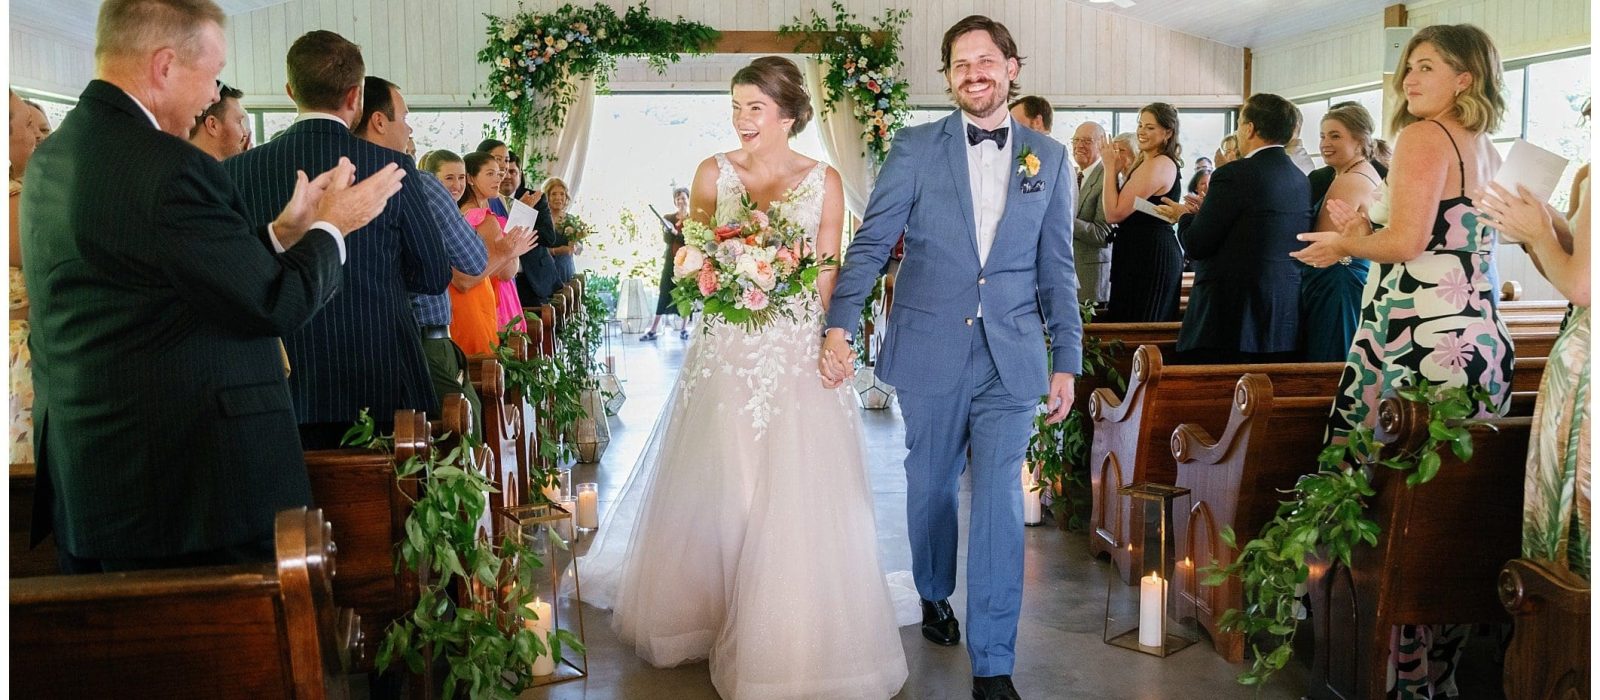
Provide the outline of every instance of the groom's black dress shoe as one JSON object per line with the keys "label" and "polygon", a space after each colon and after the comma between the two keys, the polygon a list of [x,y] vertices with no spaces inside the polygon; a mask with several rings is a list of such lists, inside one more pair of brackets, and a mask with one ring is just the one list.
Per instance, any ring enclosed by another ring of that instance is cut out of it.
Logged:
{"label": "groom's black dress shoe", "polygon": [[952,646],[958,644],[960,640],[959,624],[947,600],[930,601],[923,599],[922,604],[923,618],[921,627],[923,636],[930,641],[943,646]]}
{"label": "groom's black dress shoe", "polygon": [[974,677],[972,696],[974,700],[1020,700],[1020,696],[1014,687],[1009,675],[985,677]]}

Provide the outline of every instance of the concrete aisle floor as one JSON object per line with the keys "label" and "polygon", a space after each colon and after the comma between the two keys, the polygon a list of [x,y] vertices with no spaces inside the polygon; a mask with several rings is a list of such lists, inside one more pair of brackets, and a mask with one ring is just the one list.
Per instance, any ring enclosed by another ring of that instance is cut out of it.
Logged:
{"label": "concrete aisle floor", "polygon": [[[1089,558],[1085,534],[1064,532],[1052,527],[1027,528],[1025,600],[1018,642],[1018,665],[1013,679],[1024,698],[1143,699],[1172,698],[1251,698],[1253,692],[1232,680],[1245,667],[1226,664],[1204,641],[1163,660],[1102,643],[1108,564]],[[637,335],[613,336],[611,349],[628,398],[618,417],[611,420],[612,440],[599,465],[577,465],[574,483],[592,481],[600,484],[602,519],[609,499],[627,479],[677,374],[686,344],[673,332],[652,343],[639,342]],[[620,643],[609,627],[609,612],[586,607],[584,613],[590,677],[527,691],[522,700],[672,699],[716,699],[705,662],[668,669],[651,668]],[[903,428],[898,411],[862,412],[867,436],[870,479],[874,492],[882,562],[886,570],[908,570],[911,564],[904,513]],[[924,700],[970,698],[970,668],[965,647],[941,648],[923,640],[916,625],[900,629],[911,675],[898,698]],[[1292,663],[1258,697],[1273,700],[1301,697],[1303,672]],[[959,584],[951,603],[964,622],[964,584]],[[961,508],[962,530],[966,531],[967,494],[964,487]],[[962,542],[963,567],[957,579],[963,582],[966,545]]]}

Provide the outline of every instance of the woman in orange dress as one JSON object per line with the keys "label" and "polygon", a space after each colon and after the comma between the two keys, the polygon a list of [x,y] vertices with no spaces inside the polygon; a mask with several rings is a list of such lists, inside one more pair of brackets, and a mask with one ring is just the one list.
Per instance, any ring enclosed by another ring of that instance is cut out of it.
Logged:
{"label": "woman in orange dress", "polygon": [[[534,246],[533,235],[523,227],[503,234],[499,221],[476,202],[474,191],[482,192],[486,190],[473,187],[472,165],[476,163],[478,178],[485,180],[498,173],[494,161],[483,153],[469,154],[465,159],[449,151],[440,150],[428,153],[420,164],[421,168],[435,175],[458,202],[465,217],[484,240],[490,254],[484,274],[475,276],[455,270],[449,291],[452,307],[451,337],[467,356],[490,354],[497,343],[497,333],[501,325],[499,320],[500,286],[488,281],[501,282],[506,278],[514,278],[517,270],[517,257]],[[513,286],[511,302],[517,303]]]}

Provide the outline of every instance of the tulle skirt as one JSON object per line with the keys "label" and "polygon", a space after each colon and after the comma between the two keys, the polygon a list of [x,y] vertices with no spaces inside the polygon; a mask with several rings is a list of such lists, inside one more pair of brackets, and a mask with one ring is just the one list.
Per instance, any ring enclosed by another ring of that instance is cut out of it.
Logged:
{"label": "tulle skirt", "polygon": [[579,560],[585,603],[614,610],[612,626],[643,660],[660,667],[709,658],[714,685],[724,698],[889,698],[899,690],[908,674],[897,626],[919,620],[918,599],[907,571],[886,578],[880,567],[859,415],[848,388],[824,389],[815,370],[820,326],[813,301],[792,320],[781,320],[756,333],[721,324],[698,327],[676,385],[652,435],[587,556]]}

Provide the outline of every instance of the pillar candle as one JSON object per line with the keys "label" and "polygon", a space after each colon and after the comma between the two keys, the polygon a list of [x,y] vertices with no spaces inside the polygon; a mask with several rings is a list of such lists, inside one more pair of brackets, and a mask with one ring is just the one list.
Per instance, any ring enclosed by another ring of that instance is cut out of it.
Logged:
{"label": "pillar candle", "polygon": [[593,483],[579,484],[577,490],[577,501],[576,524],[580,529],[593,529],[598,528],[599,521],[598,516],[598,500],[597,485]]}
{"label": "pillar candle", "polygon": [[1023,521],[1025,525],[1037,525],[1042,523],[1041,492],[1036,483],[1029,483],[1024,487],[1023,500]]}
{"label": "pillar candle", "polygon": [[1141,646],[1158,647],[1164,643],[1164,629],[1167,582],[1154,573],[1140,579],[1140,619],[1138,641]]}
{"label": "pillar candle", "polygon": [[527,606],[538,619],[525,619],[525,627],[534,632],[546,646],[546,653],[537,656],[532,665],[532,676],[545,676],[554,673],[554,658],[549,652],[550,641],[549,637],[553,621],[553,610],[551,604],[538,598]]}

